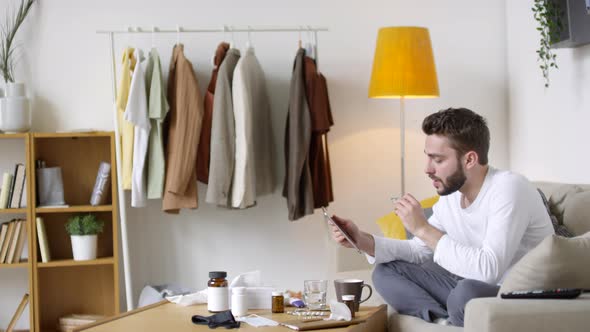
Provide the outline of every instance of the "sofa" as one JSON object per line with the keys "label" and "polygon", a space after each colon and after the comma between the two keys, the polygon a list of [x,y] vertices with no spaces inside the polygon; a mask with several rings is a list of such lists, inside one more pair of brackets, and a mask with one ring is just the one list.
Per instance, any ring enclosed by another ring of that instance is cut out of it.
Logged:
{"label": "sofa", "polygon": [[[498,297],[473,299],[467,303],[465,317],[465,327],[445,326],[427,322],[415,317],[399,314],[392,308],[388,307],[388,331],[393,332],[494,332],[521,331],[544,332],[565,331],[571,332],[584,331],[590,331],[590,294],[583,294],[575,300],[509,300]],[[565,226],[576,236],[590,232],[590,185],[579,185],[542,182],[536,182],[535,184],[547,197],[552,211],[559,213]],[[361,278],[368,284],[372,284],[372,269],[338,272],[336,278]],[[364,305],[374,305],[385,304],[384,300],[375,291],[372,296]],[[576,204],[567,204],[569,198],[584,192],[582,200],[578,196]]]}

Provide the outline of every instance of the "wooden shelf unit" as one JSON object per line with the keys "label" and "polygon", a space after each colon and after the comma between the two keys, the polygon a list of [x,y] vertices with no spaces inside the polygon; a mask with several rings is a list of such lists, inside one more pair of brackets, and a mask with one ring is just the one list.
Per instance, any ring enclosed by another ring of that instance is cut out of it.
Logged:
{"label": "wooden shelf unit", "polygon": [[25,214],[27,213],[27,209],[25,208],[10,208],[8,209],[0,209],[0,214]]}
{"label": "wooden shelf unit", "polygon": [[[30,266],[33,273],[34,322],[31,326],[31,331],[55,331],[60,317],[70,314],[96,314],[110,316],[120,313],[119,298],[118,210],[115,147],[115,135],[111,132],[93,132],[89,133],[30,133],[30,167],[37,160],[44,160],[47,167],[61,167],[64,190],[64,198],[69,207],[38,207],[35,190],[30,190],[34,194],[29,201],[32,226],[37,217],[43,218],[51,257],[51,261],[42,264],[38,242],[36,227],[32,227],[32,242]],[[81,213],[92,213],[105,222],[104,232],[98,235],[97,259],[88,261],[73,261],[70,237],[65,230],[65,224],[70,217]],[[106,205],[96,206],[88,205],[101,160],[111,164],[111,184],[106,200]],[[36,178],[33,174],[29,188],[36,188]]]}
{"label": "wooden shelf unit", "polygon": [[34,210],[37,214],[48,213],[55,213],[76,212],[93,212],[108,211],[112,211],[113,207],[112,205],[102,205],[98,206],[84,205],[77,205],[79,206],[59,207],[38,207]]}
{"label": "wooden shelf unit", "polygon": [[[34,325],[34,303],[35,299],[31,296],[34,285],[34,276],[32,258],[33,247],[32,238],[32,229],[33,221],[31,208],[32,194],[29,176],[32,167],[31,160],[30,145],[31,137],[29,133],[18,133],[10,134],[0,133],[0,141],[2,145],[6,144],[10,145],[15,144],[22,145],[22,150],[18,151],[24,156],[24,160],[26,179],[26,187],[24,188],[26,196],[27,208],[22,208],[0,209],[0,219],[4,219],[6,215],[18,215],[26,219],[27,235],[27,248],[29,257],[27,261],[23,262],[7,264],[0,264],[0,270],[7,269],[27,269],[29,301],[28,307],[31,330]],[[8,306],[16,308],[20,300]],[[3,284],[0,287],[10,287],[9,285]],[[0,295],[0,303],[5,304]],[[0,326],[1,329],[7,326]],[[4,145],[1,151],[4,151]]]}

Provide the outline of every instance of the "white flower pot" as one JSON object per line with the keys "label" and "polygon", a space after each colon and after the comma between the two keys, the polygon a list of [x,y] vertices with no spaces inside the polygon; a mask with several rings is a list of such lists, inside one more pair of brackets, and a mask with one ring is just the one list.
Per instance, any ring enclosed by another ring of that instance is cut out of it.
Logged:
{"label": "white flower pot", "polygon": [[71,241],[74,261],[91,260],[96,259],[97,255],[97,235],[71,235]]}
{"label": "white flower pot", "polygon": [[0,99],[0,131],[8,133],[19,132],[26,132],[30,130],[31,126],[31,115],[30,104],[25,92],[25,87],[23,83],[6,83],[6,96],[1,98]]}

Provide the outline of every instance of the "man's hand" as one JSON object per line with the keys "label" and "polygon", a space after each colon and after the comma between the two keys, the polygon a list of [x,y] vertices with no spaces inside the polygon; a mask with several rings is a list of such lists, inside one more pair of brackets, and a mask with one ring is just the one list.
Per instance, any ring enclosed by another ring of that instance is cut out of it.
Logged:
{"label": "man's hand", "polygon": [[[374,240],[373,236],[365,232],[360,231],[357,225],[351,220],[341,218],[334,215],[333,214],[332,218],[342,229],[348,233],[350,237],[355,243],[360,250],[374,257]],[[351,245],[345,237],[335,225],[329,224],[332,232],[332,237],[336,242],[345,247],[349,248],[353,248],[352,243]]]}
{"label": "man's hand", "polygon": [[394,211],[400,218],[406,229],[426,243],[434,251],[438,242],[438,241],[444,234],[428,223],[423,210],[419,202],[410,194],[406,194],[394,203]]}

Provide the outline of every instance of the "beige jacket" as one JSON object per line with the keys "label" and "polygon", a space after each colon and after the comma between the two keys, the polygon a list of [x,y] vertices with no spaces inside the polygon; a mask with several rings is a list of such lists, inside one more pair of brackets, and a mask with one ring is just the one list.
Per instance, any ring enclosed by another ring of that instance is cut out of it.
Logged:
{"label": "beige jacket", "polygon": [[171,213],[178,213],[180,208],[197,208],[196,160],[203,115],[203,102],[200,92],[197,79],[192,65],[184,55],[183,50],[183,45],[179,44],[174,47],[169,73],[168,86],[168,97],[170,108],[167,121],[166,166],[166,176],[163,203],[163,211]]}

